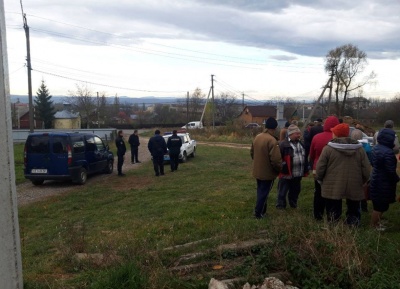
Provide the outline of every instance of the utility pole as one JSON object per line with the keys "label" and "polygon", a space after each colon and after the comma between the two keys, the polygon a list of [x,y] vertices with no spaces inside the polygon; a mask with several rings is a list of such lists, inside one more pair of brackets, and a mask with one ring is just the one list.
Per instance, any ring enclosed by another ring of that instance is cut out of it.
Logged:
{"label": "utility pole", "polygon": [[331,72],[330,75],[330,79],[329,90],[330,88],[328,100],[327,114],[330,115],[331,111],[330,112],[331,101],[333,85],[333,76],[335,75],[334,70],[335,72],[335,66],[332,66]]}
{"label": "utility pole", "polygon": [[189,122],[189,90],[187,93],[186,109],[187,110],[186,115],[186,124],[190,123]]}
{"label": "utility pole", "polygon": [[23,287],[21,250],[20,241],[18,217],[17,196],[15,182],[14,154],[13,147],[11,112],[11,104],[9,90],[9,86],[6,37],[5,17],[3,0],[0,0],[0,148],[0,174],[2,177],[0,184],[0,220],[0,234],[1,238],[0,255],[0,287],[3,289],[22,289]]}
{"label": "utility pole", "polygon": [[243,91],[242,93],[242,109],[244,109],[244,99],[245,95]]}
{"label": "utility pole", "polygon": [[32,68],[31,67],[30,46],[29,27],[27,23],[26,14],[23,14],[23,16],[24,28],[26,37],[27,55],[26,61],[27,61],[28,82],[28,88],[29,108],[29,121],[30,133],[34,132],[34,113],[32,95],[32,89],[31,72]]}
{"label": "utility pole", "polygon": [[319,104],[327,88],[329,87],[330,79],[329,79],[324,87],[323,88],[323,92],[322,90],[321,94],[317,100],[318,101],[314,104],[313,108],[304,124],[304,128],[310,122],[311,118],[313,115],[317,107],[320,106],[322,108]]}
{"label": "utility pole", "polygon": [[100,128],[99,116],[100,102],[99,96],[99,92],[97,92],[97,106],[96,110],[97,120],[98,128]]}
{"label": "utility pole", "polygon": [[211,75],[211,83],[212,99],[212,119],[213,129],[215,129],[215,110],[214,93],[214,75]]}

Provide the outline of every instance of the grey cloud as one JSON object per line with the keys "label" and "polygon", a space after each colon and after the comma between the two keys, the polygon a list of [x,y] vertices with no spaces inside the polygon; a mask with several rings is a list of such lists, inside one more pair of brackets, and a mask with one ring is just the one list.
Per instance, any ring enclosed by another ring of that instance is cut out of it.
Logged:
{"label": "grey cloud", "polygon": [[[52,2],[46,7],[51,13],[47,14],[43,5],[33,14],[44,15],[52,19],[64,19],[59,21],[110,33],[102,33],[59,24],[49,26],[49,21],[32,20],[32,26],[42,27],[47,30],[57,27],[57,32],[110,43],[122,42],[137,43],[143,38],[175,38],[216,41],[261,48],[277,49],[295,54],[318,57],[324,57],[329,50],[349,42],[357,45],[372,58],[397,58],[400,50],[400,44],[397,40],[400,30],[400,21],[397,15],[400,7],[400,2],[393,0],[369,0],[360,2],[340,0],[335,2],[326,0],[313,1],[309,0],[258,1],[252,0],[213,1],[209,0],[158,2],[148,1],[125,1],[91,6],[82,1],[62,6],[62,1]],[[118,39],[114,34],[129,36],[127,40]],[[44,5],[45,0],[39,2]]]}
{"label": "grey cloud", "polygon": [[217,1],[213,0],[197,0],[195,1],[204,5],[213,6],[223,6],[230,7],[236,9],[258,12],[273,12],[282,11],[282,10],[295,5],[307,7],[323,8],[328,9],[341,10],[349,8],[353,6],[352,1],[342,0],[330,1],[332,0],[277,0],[273,1],[247,0],[221,0]]}
{"label": "grey cloud", "polygon": [[272,59],[283,61],[287,61],[296,60],[297,58],[298,57],[283,55],[273,55],[275,56],[270,56],[271,60]]}

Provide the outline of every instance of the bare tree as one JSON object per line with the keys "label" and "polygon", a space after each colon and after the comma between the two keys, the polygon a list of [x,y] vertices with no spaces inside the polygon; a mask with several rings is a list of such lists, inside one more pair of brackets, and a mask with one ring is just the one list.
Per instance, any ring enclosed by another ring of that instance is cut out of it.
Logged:
{"label": "bare tree", "polygon": [[149,111],[143,110],[139,110],[137,113],[137,121],[139,126],[143,126],[144,124],[148,123],[152,116],[152,115]]}
{"label": "bare tree", "polygon": [[190,97],[189,102],[189,121],[192,120],[199,120],[201,115],[204,104],[204,102],[205,94],[202,92],[200,88],[196,88],[195,90]]}
{"label": "bare tree", "polygon": [[336,99],[335,103],[336,111],[339,116],[342,116],[346,105],[346,100],[349,92],[356,90],[371,82],[376,76],[373,71],[359,82],[356,82],[356,77],[362,74],[367,64],[367,55],[356,46],[351,44],[347,44],[328,51],[325,60],[325,71],[332,73],[333,81],[331,82],[332,88],[335,84],[335,95]]}
{"label": "bare tree", "polygon": [[232,95],[228,93],[222,93],[215,99],[216,111],[217,109],[218,118],[222,123],[226,123],[227,121],[231,121],[238,116],[241,110],[241,104],[237,103],[236,98]]}
{"label": "bare tree", "polygon": [[389,100],[386,102],[381,102],[380,104],[379,111],[377,117],[378,123],[383,124],[386,120],[390,119],[394,121],[396,126],[400,126],[400,116],[398,112],[399,112],[400,108],[400,93],[397,93],[394,98]]}
{"label": "bare tree", "polygon": [[102,93],[98,94],[96,101],[96,107],[98,126],[99,126],[99,128],[101,123],[105,124],[108,123],[109,117],[108,108],[109,102],[108,104],[107,98],[105,92],[100,92]]}
{"label": "bare tree", "polygon": [[154,118],[157,123],[165,125],[166,124],[170,123],[171,115],[170,109],[169,105],[159,104],[155,104],[154,110],[155,116]]}
{"label": "bare tree", "polygon": [[95,113],[97,105],[97,99],[93,95],[91,91],[86,84],[76,84],[76,91],[68,91],[69,97],[65,100],[71,104],[75,111],[77,111],[81,114],[82,122],[86,124],[86,128],[90,128],[90,124],[95,121],[96,115]]}

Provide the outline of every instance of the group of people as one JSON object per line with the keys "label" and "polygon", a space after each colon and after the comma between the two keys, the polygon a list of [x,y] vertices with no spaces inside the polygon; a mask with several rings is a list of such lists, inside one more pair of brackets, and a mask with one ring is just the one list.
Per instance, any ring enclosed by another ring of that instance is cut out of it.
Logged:
{"label": "group of people", "polygon": [[[126,151],[126,147],[124,139],[123,131],[119,130],[116,138],[115,143],[117,150],[117,170],[118,176],[125,176],[125,175],[122,171],[122,167],[124,162],[124,158]],[[128,141],[130,145],[131,149],[131,163],[133,164],[137,163],[141,163],[138,158],[138,149],[140,145],[138,133],[138,130],[134,130],[133,134],[130,135]]]}
{"label": "group of people", "polygon": [[399,177],[396,172],[397,164],[396,154],[399,150],[398,140],[393,128],[393,121],[387,121],[384,126],[376,135],[376,144],[372,149],[368,142],[362,139],[362,131],[355,129],[351,132],[348,124],[342,122],[335,116],[329,116],[324,123],[319,118],[315,124],[306,126],[303,136],[297,124],[286,123],[285,128],[281,129],[279,140],[274,136],[279,123],[273,118],[268,118],[265,123],[266,129],[255,137],[251,149],[251,156],[253,160],[253,175],[257,183],[257,194],[254,217],[258,219],[265,217],[268,196],[276,178],[278,177],[276,209],[285,209],[288,204],[292,208],[297,208],[302,178],[312,172],[314,179],[313,215],[316,220],[323,220],[325,213],[328,222],[336,223],[340,220],[342,213],[342,200],[345,199],[347,208],[345,222],[352,226],[359,226],[361,217],[361,210],[368,211],[365,199],[365,186],[369,183],[369,198],[372,202],[373,208],[371,219],[371,225],[379,230],[384,230],[382,223],[382,214],[389,209],[389,204],[394,202],[396,197],[396,187]]}
{"label": "group of people", "polygon": [[[148,148],[152,157],[153,165],[156,176],[164,175],[164,156],[168,151],[170,158],[171,173],[178,170],[180,149],[182,145],[182,140],[177,134],[177,130],[173,130],[172,135],[168,139],[166,143],[164,139],[160,134],[160,130],[155,130],[155,135],[149,139]],[[124,158],[126,151],[126,147],[122,130],[119,130],[115,142],[117,150],[117,172],[118,176],[126,176],[122,171],[122,167],[124,162]],[[131,164],[141,163],[138,158],[138,149],[140,145],[138,131],[134,130],[133,134],[130,135],[128,141],[131,148]]]}

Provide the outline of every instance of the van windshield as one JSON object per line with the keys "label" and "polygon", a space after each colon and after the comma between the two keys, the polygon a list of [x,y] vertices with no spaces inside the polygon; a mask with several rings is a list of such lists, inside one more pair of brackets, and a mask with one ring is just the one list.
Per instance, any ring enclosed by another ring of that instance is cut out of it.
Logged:
{"label": "van windshield", "polygon": [[33,136],[28,138],[26,145],[27,153],[35,154],[40,154],[49,153],[49,147],[50,149],[49,142],[49,136]]}

